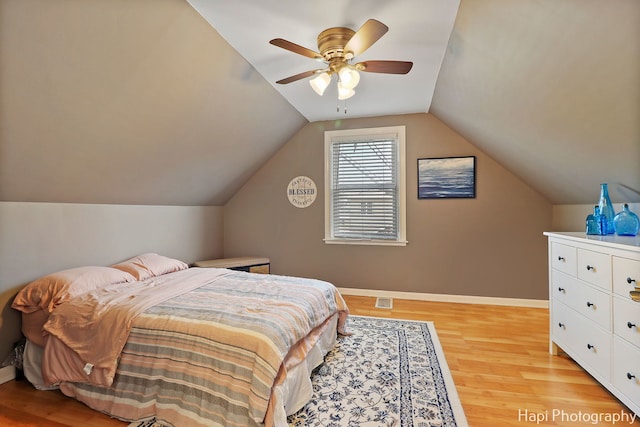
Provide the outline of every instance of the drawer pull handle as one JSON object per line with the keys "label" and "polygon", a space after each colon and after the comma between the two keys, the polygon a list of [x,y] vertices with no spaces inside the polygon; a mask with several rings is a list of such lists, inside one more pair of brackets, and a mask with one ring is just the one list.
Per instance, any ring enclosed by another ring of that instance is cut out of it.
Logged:
{"label": "drawer pull handle", "polygon": [[561,328],[565,328],[565,324],[560,322],[559,321],[558,326]]}
{"label": "drawer pull handle", "polygon": [[561,256],[558,256],[558,261],[564,262],[565,260],[565,258]]}
{"label": "drawer pull handle", "polygon": [[586,269],[589,271],[593,270],[594,271],[595,271],[595,267],[591,266],[592,265],[588,265],[587,264]]}
{"label": "drawer pull handle", "polygon": [[594,345],[588,344],[587,343],[587,348],[590,350],[594,349],[595,347]]}
{"label": "drawer pull handle", "polygon": [[567,292],[566,291],[564,288],[560,287],[558,287],[558,291],[563,293]]}
{"label": "drawer pull handle", "polygon": [[627,321],[627,325],[629,329],[633,329],[631,328],[636,327],[636,324],[634,324],[629,321],[628,323]]}
{"label": "drawer pull handle", "polygon": [[594,306],[594,304],[588,301],[586,304],[588,308],[589,307],[590,308]]}
{"label": "drawer pull handle", "polygon": [[630,373],[627,373],[627,378],[630,380],[636,378],[636,376]]}
{"label": "drawer pull handle", "polygon": [[627,280],[628,285],[629,284],[636,282],[636,280],[631,278],[632,277],[627,277],[626,282]]}

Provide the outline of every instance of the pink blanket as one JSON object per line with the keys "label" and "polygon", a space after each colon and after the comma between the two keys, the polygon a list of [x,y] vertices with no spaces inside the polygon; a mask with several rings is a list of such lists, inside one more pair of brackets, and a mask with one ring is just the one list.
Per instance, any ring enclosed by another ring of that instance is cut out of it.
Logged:
{"label": "pink blanket", "polygon": [[189,269],[137,282],[111,285],[82,295],[61,305],[52,312],[44,328],[48,335],[43,360],[43,379],[50,384],[55,384],[61,381],[86,382],[97,385],[108,386],[112,385],[118,362],[118,357],[128,338],[133,320],[146,309],[171,298],[185,293],[203,285],[203,279],[210,283],[231,272],[224,269]]}

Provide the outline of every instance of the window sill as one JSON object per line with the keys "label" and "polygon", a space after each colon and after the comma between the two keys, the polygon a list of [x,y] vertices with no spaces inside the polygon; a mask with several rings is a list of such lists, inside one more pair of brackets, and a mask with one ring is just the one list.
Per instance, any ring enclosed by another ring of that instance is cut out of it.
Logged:
{"label": "window sill", "polygon": [[394,241],[384,240],[372,240],[364,239],[360,240],[356,239],[324,239],[325,244],[358,245],[385,246],[406,246],[409,242],[405,240],[401,241],[392,240]]}

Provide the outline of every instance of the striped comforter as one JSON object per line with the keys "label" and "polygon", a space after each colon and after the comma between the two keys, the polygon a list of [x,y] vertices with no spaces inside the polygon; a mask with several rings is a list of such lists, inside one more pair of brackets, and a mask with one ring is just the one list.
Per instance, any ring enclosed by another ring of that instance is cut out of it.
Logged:
{"label": "striped comforter", "polygon": [[[336,288],[329,283],[317,280],[236,272],[230,272],[202,282],[201,286],[147,308],[133,319],[126,343],[120,354],[114,379],[110,387],[71,380],[59,383],[61,390],[95,409],[129,421],[155,416],[177,426],[215,425],[232,426],[271,425],[270,409],[274,404],[273,386],[285,379],[289,360],[301,360],[333,316],[339,315],[339,330],[343,327],[348,312],[346,305]],[[189,269],[201,277],[204,269]]]}

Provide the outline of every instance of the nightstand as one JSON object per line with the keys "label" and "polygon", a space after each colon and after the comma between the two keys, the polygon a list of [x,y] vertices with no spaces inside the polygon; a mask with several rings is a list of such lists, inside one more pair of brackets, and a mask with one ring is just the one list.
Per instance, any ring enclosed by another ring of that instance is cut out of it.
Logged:
{"label": "nightstand", "polygon": [[243,271],[255,273],[266,274],[270,274],[270,262],[269,258],[257,257],[237,257],[235,258],[229,258],[199,261],[194,263],[194,267],[215,268],[225,268],[233,270]]}

